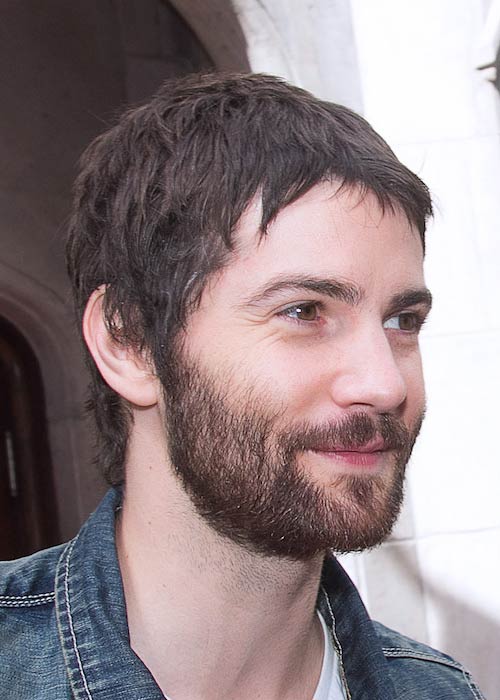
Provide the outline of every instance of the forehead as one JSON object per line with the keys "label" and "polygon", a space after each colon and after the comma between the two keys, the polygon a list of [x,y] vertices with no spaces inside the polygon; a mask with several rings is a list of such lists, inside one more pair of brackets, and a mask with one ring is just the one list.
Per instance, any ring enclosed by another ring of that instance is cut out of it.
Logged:
{"label": "forehead", "polygon": [[330,183],[321,183],[279,213],[263,237],[260,232],[261,208],[260,199],[253,200],[242,217],[235,232],[235,250],[227,265],[214,280],[214,286],[225,284],[240,290],[264,283],[273,275],[286,274],[309,275],[351,281],[369,291],[371,287],[391,285],[401,287],[423,284],[423,248],[419,232],[409,222],[405,214],[397,209],[393,212],[388,206],[384,212],[372,193],[362,195],[356,190],[338,191],[338,186]]}

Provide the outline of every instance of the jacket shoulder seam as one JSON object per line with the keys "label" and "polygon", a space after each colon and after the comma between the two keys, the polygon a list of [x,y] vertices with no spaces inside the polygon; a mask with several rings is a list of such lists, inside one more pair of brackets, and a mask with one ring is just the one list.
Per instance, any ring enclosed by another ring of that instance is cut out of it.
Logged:
{"label": "jacket shoulder seam", "polygon": [[475,700],[485,700],[484,697],[467,670],[463,665],[451,659],[446,658],[439,655],[435,655],[408,648],[398,647],[382,647],[383,652],[386,657],[401,658],[412,658],[437,663],[454,669],[460,672],[463,676]]}
{"label": "jacket shoulder seam", "polygon": [[461,664],[452,660],[436,654],[436,655],[409,648],[399,647],[383,647],[383,651],[384,655],[392,657],[409,657],[443,664],[454,668],[461,671],[463,668]]}

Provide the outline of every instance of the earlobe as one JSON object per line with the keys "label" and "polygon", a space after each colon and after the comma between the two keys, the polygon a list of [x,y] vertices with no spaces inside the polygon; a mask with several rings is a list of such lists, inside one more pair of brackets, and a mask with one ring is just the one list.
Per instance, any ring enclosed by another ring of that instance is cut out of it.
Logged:
{"label": "earlobe", "polygon": [[148,360],[140,353],[114,339],[109,330],[105,321],[103,310],[103,304],[106,291],[105,287],[101,286],[93,292],[88,301],[83,318],[83,334],[89,350],[103,378],[110,387],[125,399],[136,406],[144,407],[153,406],[158,402],[159,394],[159,383]]}

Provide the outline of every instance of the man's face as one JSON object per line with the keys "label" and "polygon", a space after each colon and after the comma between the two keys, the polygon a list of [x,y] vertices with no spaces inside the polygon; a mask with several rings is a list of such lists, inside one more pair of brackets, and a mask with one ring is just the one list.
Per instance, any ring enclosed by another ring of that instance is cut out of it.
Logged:
{"label": "man's face", "polygon": [[236,233],[236,248],[231,261],[208,284],[180,342],[177,357],[164,380],[166,387],[166,415],[171,461],[198,511],[217,531],[253,551],[305,559],[330,547],[338,551],[359,550],[376,544],[389,534],[400,508],[405,467],[420,426],[424,408],[424,390],[417,334],[431,304],[423,280],[423,254],[420,238],[402,213],[383,213],[372,194],[361,199],[358,192],[338,194],[332,184],[320,184],[280,213],[264,238],[259,237],[260,206],[255,202],[242,218]]}

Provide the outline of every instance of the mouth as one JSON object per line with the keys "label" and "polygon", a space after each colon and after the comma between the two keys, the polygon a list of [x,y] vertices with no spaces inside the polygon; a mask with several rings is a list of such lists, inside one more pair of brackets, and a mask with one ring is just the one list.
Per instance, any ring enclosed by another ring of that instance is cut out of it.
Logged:
{"label": "mouth", "polygon": [[388,456],[393,453],[396,447],[387,443],[381,439],[377,439],[362,445],[349,446],[337,445],[322,445],[312,448],[311,451],[315,454],[337,463],[343,464],[348,467],[371,469],[382,468],[387,461]]}

